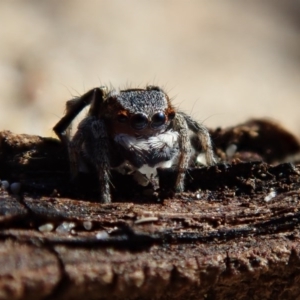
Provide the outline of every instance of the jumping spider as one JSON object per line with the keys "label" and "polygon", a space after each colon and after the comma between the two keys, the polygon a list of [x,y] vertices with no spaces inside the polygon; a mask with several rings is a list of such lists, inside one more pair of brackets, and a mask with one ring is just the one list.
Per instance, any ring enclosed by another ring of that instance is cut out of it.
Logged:
{"label": "jumping spider", "polygon": [[[107,87],[94,88],[81,96],[67,102],[65,116],[57,123],[53,129],[62,142],[66,144],[68,148],[71,172],[72,176],[76,176],[80,169],[81,160],[86,160],[96,168],[99,179],[101,203],[111,203],[110,182],[110,170],[115,169],[124,174],[132,174],[139,184],[146,185],[156,174],[156,168],[166,168],[175,167],[178,172],[176,183],[176,191],[183,191],[186,168],[194,163],[196,156],[203,150],[207,165],[214,165],[214,158],[210,136],[207,129],[186,114],[175,109],[166,93],[160,88],[156,86],[148,86],[144,89],[126,89],[118,92],[114,90],[109,91]],[[90,105],[88,115],[79,123],[77,131],[71,140],[70,138],[71,124],[74,119],[86,105]],[[193,148],[191,144],[198,145],[198,150]]]}

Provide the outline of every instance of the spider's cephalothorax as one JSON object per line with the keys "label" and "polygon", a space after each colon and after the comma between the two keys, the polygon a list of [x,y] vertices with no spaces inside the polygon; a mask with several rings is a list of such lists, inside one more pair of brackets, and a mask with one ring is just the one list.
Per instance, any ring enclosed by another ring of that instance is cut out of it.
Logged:
{"label": "spider's cephalothorax", "polygon": [[[165,168],[174,167],[178,170],[176,185],[176,191],[183,191],[185,171],[194,159],[191,143],[191,132],[202,147],[208,165],[212,165],[214,160],[210,137],[206,128],[184,113],[176,111],[172,105],[168,96],[161,88],[154,86],[148,86],[144,89],[129,89],[118,92],[114,91],[108,91],[106,87],[102,87],[91,90],[82,96],[68,101],[66,115],[55,125],[54,130],[58,136],[68,147],[72,177],[80,171],[79,161],[83,158],[96,168],[98,175],[102,202],[111,202],[110,183],[109,177],[111,169],[115,169],[124,174],[133,174],[135,178],[140,184],[145,185],[155,176],[157,167]],[[70,141],[69,136],[72,121],[86,105],[90,105],[89,113],[80,123],[77,131]]]}

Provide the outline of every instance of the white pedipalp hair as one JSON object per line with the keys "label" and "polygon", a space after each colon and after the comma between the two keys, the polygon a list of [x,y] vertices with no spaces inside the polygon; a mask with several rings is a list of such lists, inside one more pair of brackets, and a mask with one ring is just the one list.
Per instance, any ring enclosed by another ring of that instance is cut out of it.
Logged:
{"label": "white pedipalp hair", "polygon": [[[144,138],[134,137],[130,135],[126,134],[119,134],[115,136],[114,140],[126,149],[137,152],[143,156],[147,153],[156,150],[164,150],[162,151],[155,151],[157,157],[161,157],[165,156],[166,152],[170,154],[171,149],[173,149],[178,146],[179,133],[173,130],[169,130],[156,136],[152,136],[148,138]],[[142,165],[138,170],[141,174],[144,174],[148,179],[152,176],[156,176],[157,172],[156,169],[160,167],[163,168],[169,168],[173,166],[178,160],[178,155],[174,155],[170,160],[158,162],[155,166],[150,166],[147,164]]]}
{"label": "white pedipalp hair", "polygon": [[133,136],[126,134],[121,133],[121,134],[116,135],[114,139],[115,141],[126,149],[130,149],[129,150],[133,149],[136,151],[145,151],[149,150],[149,147],[145,139],[139,139]]}
{"label": "white pedipalp hair", "polygon": [[161,148],[165,146],[172,147],[177,143],[179,134],[178,132],[171,130],[168,131],[162,134],[156,135],[158,136],[153,136],[148,139],[148,143],[150,144],[152,148]]}
{"label": "white pedipalp hair", "polygon": [[114,140],[122,146],[127,149],[133,149],[137,151],[150,151],[150,149],[157,149],[165,147],[165,146],[172,147],[177,144],[179,135],[177,131],[170,130],[170,131],[163,133],[160,134],[156,136],[152,136],[148,138],[139,138],[126,134],[119,134],[115,136]]}

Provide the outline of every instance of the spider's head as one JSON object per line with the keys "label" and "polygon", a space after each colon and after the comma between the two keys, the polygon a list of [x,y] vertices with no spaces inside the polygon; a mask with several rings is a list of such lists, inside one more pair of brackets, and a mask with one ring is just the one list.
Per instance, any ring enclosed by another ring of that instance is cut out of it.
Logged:
{"label": "spider's head", "polygon": [[111,93],[107,99],[107,104],[110,108],[110,121],[115,134],[124,133],[134,135],[149,136],[164,132],[175,116],[175,111],[170,102],[170,100],[166,93],[158,87],[149,86],[145,89],[131,89],[123,90],[118,93]]}

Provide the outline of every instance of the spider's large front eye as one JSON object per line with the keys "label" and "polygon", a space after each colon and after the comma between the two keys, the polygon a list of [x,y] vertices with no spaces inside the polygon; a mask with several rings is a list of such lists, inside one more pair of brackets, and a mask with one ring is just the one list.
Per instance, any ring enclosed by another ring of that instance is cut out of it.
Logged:
{"label": "spider's large front eye", "polygon": [[163,125],[166,121],[166,117],[164,113],[162,112],[158,112],[156,113],[152,116],[151,123],[151,127],[153,128],[157,128]]}
{"label": "spider's large front eye", "polygon": [[141,130],[147,126],[148,124],[148,119],[146,115],[142,113],[137,113],[139,114],[135,114],[131,119],[131,124],[133,128],[137,130]]}

